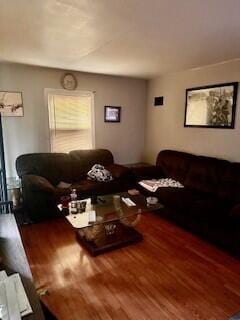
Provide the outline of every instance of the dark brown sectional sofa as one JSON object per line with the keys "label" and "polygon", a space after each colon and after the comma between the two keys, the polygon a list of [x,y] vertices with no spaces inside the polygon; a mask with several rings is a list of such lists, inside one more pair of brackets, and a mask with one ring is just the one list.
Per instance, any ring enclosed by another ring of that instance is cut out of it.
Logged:
{"label": "dark brown sectional sofa", "polygon": [[[60,181],[72,183],[72,188],[76,188],[80,198],[123,191],[136,186],[147,195],[156,195],[165,207],[160,214],[193,232],[239,256],[240,252],[240,163],[232,163],[226,160],[202,156],[171,150],[163,150],[157,155],[156,165],[129,169],[123,166],[115,164],[111,152],[107,150],[99,149],[97,150],[81,150],[73,151],[68,154],[58,153],[44,153],[28,154],[18,157],[16,164],[18,175],[22,180],[24,204],[29,216],[32,221],[38,221],[59,215],[56,205],[61,196],[70,194],[70,188],[58,188],[57,186]],[[137,184],[138,180],[153,178],[168,178],[170,177],[184,184],[184,188],[160,188],[154,193],[150,193]],[[95,163],[102,164],[113,173],[114,180],[106,183],[87,180],[86,174]]]}
{"label": "dark brown sectional sofa", "polygon": [[220,159],[202,156],[197,156],[192,154],[170,150],[163,150],[157,155],[156,166],[134,169],[136,180],[151,178],[170,177],[181,182],[185,188],[159,188],[154,194],[142,188],[142,192],[157,196],[161,202],[165,205],[165,209],[161,211],[162,215],[172,220],[218,245],[227,249],[233,253],[239,255],[240,251],[240,163],[232,163],[228,161]]}
{"label": "dark brown sectional sofa", "polygon": [[[57,207],[60,197],[71,193],[71,189],[58,187],[59,182],[72,183],[71,187],[77,189],[77,193],[81,198],[124,191],[133,184],[133,177],[130,170],[123,166],[114,163],[113,155],[110,151],[103,149],[98,149],[94,150],[78,150],[72,151],[68,154],[60,153],[39,153],[27,154],[19,156],[16,161],[16,166],[17,172],[22,181],[24,206],[29,219],[34,222],[50,218],[59,215]],[[92,181],[87,179],[87,173],[94,164],[100,164],[106,167],[112,174],[115,180],[108,182],[100,182]]]}

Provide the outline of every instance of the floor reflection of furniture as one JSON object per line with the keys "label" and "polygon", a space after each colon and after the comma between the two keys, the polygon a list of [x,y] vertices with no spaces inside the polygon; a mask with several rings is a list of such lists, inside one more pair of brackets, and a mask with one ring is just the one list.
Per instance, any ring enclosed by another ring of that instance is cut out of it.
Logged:
{"label": "floor reflection of furniture", "polygon": [[[82,245],[94,256],[103,253],[107,251],[125,246],[143,240],[142,236],[134,227],[140,219],[141,214],[148,211],[160,210],[163,206],[159,204],[148,206],[146,200],[142,194],[131,196],[127,193],[118,193],[118,194],[99,196],[96,204],[89,203],[87,210],[95,210],[96,214],[96,222],[90,222],[88,227],[85,227],[77,229],[77,238]],[[122,200],[122,197],[129,198],[137,205],[128,207]]]}
{"label": "floor reflection of furniture", "polygon": [[32,281],[32,276],[25,253],[23,247],[17,226],[15,220],[14,216],[11,214],[2,214],[0,217],[0,256],[2,260],[1,269],[5,269],[9,275],[10,274],[16,272],[20,274],[24,286],[30,303],[34,313],[23,318],[29,320],[38,320],[45,319],[42,310],[39,300]]}

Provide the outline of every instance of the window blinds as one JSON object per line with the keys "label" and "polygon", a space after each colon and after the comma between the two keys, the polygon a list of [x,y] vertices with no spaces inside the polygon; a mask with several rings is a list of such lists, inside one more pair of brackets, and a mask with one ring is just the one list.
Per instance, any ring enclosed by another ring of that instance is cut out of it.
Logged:
{"label": "window blinds", "polygon": [[50,136],[51,152],[67,152],[78,149],[92,149],[94,146],[93,123],[92,100],[92,94],[73,95],[69,95],[49,93],[48,96],[49,118]]}

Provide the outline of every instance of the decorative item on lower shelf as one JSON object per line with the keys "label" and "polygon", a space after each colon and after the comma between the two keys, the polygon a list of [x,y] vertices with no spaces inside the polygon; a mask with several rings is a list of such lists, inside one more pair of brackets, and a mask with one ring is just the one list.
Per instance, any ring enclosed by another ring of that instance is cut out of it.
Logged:
{"label": "decorative item on lower shelf", "polygon": [[148,205],[154,205],[158,203],[158,198],[156,197],[147,197],[146,200]]}
{"label": "decorative item on lower shelf", "polygon": [[116,225],[117,224],[111,223],[107,223],[105,224],[104,225],[106,234],[109,235],[113,235],[115,233]]}
{"label": "decorative item on lower shelf", "polygon": [[93,241],[97,239],[101,234],[104,230],[104,224],[100,223],[102,222],[102,217],[97,217],[96,220],[97,224],[94,225],[89,227],[84,228],[79,230],[79,232],[83,238],[84,236],[84,238],[89,241]]}

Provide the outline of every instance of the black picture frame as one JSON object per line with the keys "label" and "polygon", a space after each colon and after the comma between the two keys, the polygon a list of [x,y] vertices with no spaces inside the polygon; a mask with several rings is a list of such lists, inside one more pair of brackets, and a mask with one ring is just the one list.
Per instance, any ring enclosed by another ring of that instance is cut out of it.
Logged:
{"label": "black picture frame", "polygon": [[105,106],[104,109],[104,121],[106,122],[110,122],[119,123],[121,120],[121,107],[119,106]]}
{"label": "black picture frame", "polygon": [[220,84],[197,87],[186,89],[185,113],[184,122],[184,127],[212,128],[230,129],[234,129],[235,123],[235,118],[237,98],[238,88],[238,82],[233,82],[229,83],[224,83]]}

